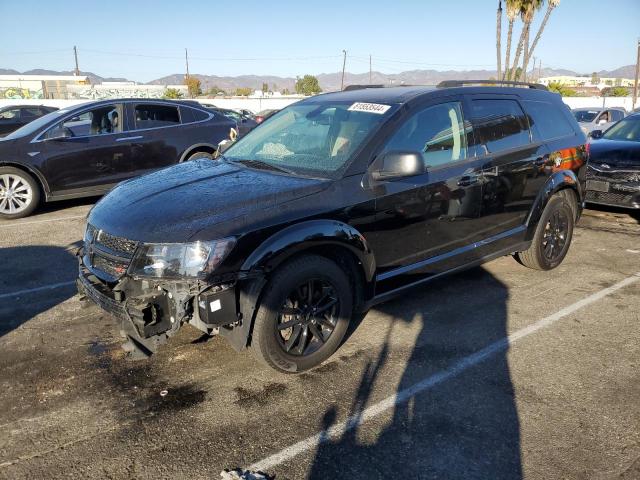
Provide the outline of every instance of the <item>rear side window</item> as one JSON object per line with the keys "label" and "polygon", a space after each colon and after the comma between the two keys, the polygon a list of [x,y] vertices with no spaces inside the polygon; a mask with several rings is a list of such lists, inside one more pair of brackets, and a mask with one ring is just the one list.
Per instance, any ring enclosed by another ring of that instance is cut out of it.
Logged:
{"label": "rear side window", "polygon": [[209,117],[209,113],[200,110],[194,109],[190,109],[192,110],[195,121],[201,121],[205,120]]}
{"label": "rear side window", "polygon": [[177,107],[165,105],[151,104],[141,104],[135,106],[135,121],[136,129],[152,128],[176,125],[176,124],[180,124],[180,118]]}
{"label": "rear side window", "polygon": [[538,133],[541,138],[535,139],[542,141],[560,137],[575,135],[575,131],[563,112],[557,107],[550,103],[538,101],[525,101],[524,105],[529,117],[529,124],[533,127],[533,131]]}
{"label": "rear side window", "polygon": [[527,119],[519,104],[515,100],[497,99],[488,99],[486,100],[472,100],[472,121],[476,137],[476,143],[484,147],[486,151],[493,153],[530,144],[530,135]]}

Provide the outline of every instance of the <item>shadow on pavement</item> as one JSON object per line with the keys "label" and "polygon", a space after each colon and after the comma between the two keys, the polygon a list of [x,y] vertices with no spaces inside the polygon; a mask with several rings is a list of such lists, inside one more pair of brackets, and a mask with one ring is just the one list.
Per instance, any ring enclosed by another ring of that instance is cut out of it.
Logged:
{"label": "shadow on pavement", "polygon": [[37,315],[52,308],[73,296],[76,292],[75,285],[69,285],[33,292],[24,292],[44,286],[74,281],[77,275],[77,263],[72,251],[67,248],[52,246],[35,245],[31,246],[0,248],[0,337],[17,328]]}
{"label": "shadow on pavement", "polygon": [[[382,415],[379,420],[372,419],[344,433],[337,439],[328,438],[318,447],[309,478],[314,479],[339,478],[412,478],[517,479],[522,477],[519,422],[505,349],[464,372],[420,393],[409,395],[408,400],[395,406],[390,420],[388,415]],[[419,382],[452,366],[464,358],[506,337],[508,289],[484,269],[478,268],[440,281],[377,308],[401,322],[420,322],[422,326],[396,390],[404,393]],[[349,415],[355,415],[381,399],[372,400],[371,395],[376,382],[383,382],[389,377],[380,375],[390,358],[390,342],[394,334],[392,325],[377,357],[368,364],[350,408]],[[330,428],[337,418],[337,408],[333,406],[325,411],[322,429]],[[385,427],[369,430],[371,423],[388,422]],[[445,304],[443,299],[456,300]]]}

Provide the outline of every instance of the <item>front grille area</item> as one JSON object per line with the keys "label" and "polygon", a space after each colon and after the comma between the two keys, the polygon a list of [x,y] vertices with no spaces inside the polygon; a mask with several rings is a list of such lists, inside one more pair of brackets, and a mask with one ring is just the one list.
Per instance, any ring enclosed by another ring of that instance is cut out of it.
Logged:
{"label": "front grille area", "polygon": [[607,192],[603,192],[587,191],[586,197],[586,201],[591,201],[595,203],[599,202],[604,203],[618,205],[630,205],[632,202],[632,195],[626,194]]}
{"label": "front grille area", "polygon": [[114,281],[121,277],[126,271],[133,258],[138,242],[115,236],[108,233],[102,230],[98,230],[93,225],[88,225],[85,235],[85,264],[93,271],[95,275],[106,281]]}
{"label": "front grille area", "polygon": [[129,240],[109,234],[103,231],[100,231],[97,236],[95,243],[103,246],[114,252],[128,256],[133,256],[134,253],[137,246],[137,242]]}

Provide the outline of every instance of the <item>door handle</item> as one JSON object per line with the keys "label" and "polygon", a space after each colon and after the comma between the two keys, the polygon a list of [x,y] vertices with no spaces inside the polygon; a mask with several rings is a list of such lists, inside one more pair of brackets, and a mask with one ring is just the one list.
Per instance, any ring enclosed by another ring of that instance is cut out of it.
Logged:
{"label": "door handle", "polygon": [[116,138],[116,142],[130,141],[133,140],[139,140],[145,138],[142,136],[133,136],[131,137]]}
{"label": "door handle", "polygon": [[478,183],[479,181],[479,176],[477,175],[467,175],[460,178],[457,183],[458,186],[470,186]]}

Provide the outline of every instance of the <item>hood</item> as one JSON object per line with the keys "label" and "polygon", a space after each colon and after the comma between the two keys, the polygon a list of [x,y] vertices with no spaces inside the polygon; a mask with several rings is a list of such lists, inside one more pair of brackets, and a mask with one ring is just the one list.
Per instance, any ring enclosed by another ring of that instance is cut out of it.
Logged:
{"label": "hood", "polygon": [[213,226],[258,212],[265,217],[269,217],[269,210],[289,202],[318,193],[330,185],[331,181],[297,177],[264,171],[250,169],[225,162],[202,159],[182,163],[120,184],[95,205],[88,217],[89,223],[114,235],[134,240],[149,242],[183,242],[193,240],[213,240],[214,238],[196,238],[199,232],[212,231]]}
{"label": "hood", "polygon": [[613,168],[640,168],[640,142],[600,139],[590,142],[589,163],[596,166],[604,163]]}

